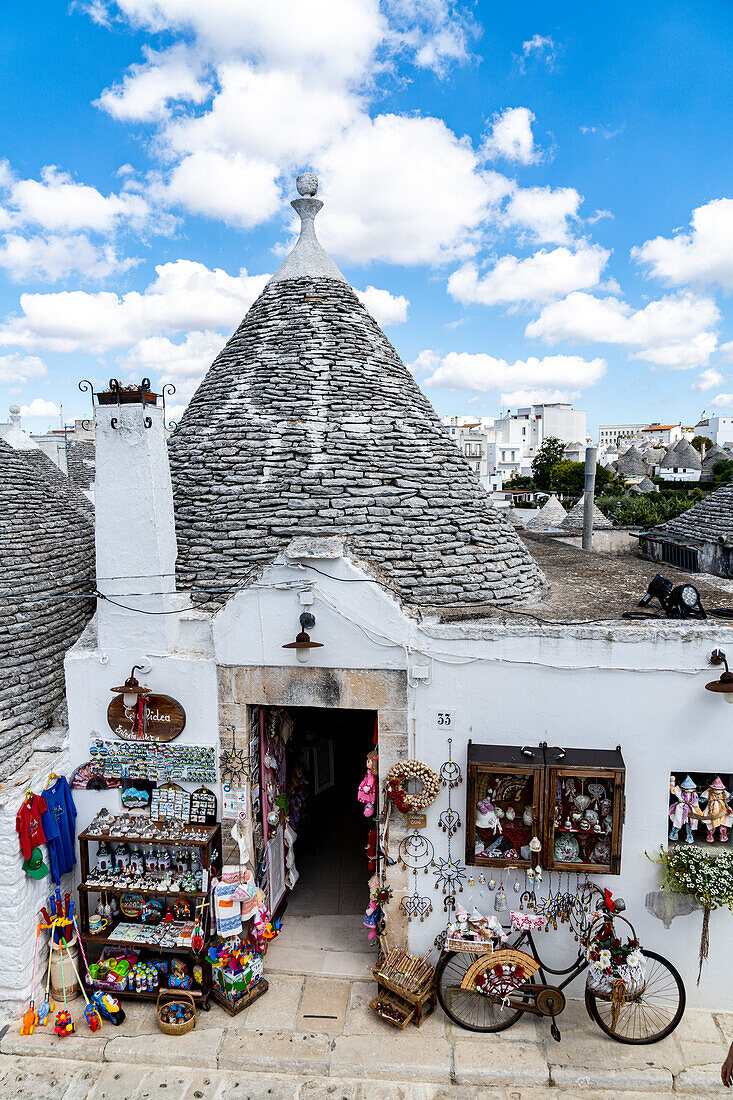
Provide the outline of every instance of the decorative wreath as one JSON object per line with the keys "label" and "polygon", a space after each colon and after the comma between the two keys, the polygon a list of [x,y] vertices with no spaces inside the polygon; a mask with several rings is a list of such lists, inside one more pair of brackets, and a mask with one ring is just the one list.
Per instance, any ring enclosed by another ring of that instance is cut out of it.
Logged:
{"label": "decorative wreath", "polygon": [[[439,776],[430,768],[418,760],[408,760],[394,764],[386,776],[386,794],[400,812],[405,813],[424,810],[436,800],[440,789]],[[422,791],[412,794],[407,791],[407,784],[411,779],[422,783]]]}

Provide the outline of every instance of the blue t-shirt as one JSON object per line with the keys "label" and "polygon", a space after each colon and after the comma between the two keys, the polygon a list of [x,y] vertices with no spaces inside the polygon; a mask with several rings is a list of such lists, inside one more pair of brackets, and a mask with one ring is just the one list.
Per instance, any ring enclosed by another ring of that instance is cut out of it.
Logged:
{"label": "blue t-shirt", "polygon": [[49,787],[45,789],[43,793],[48,809],[56,824],[58,836],[49,843],[49,855],[51,859],[54,880],[58,883],[59,876],[72,870],[76,862],[75,849],[75,832],[76,810],[68,782],[64,777],[60,777]]}
{"label": "blue t-shirt", "polygon": [[47,809],[42,813],[41,822],[46,840],[48,851],[51,874],[53,881],[58,885],[60,882],[60,876],[58,864],[59,832],[56,823],[56,818],[45,799],[45,791],[44,794],[44,801]]}

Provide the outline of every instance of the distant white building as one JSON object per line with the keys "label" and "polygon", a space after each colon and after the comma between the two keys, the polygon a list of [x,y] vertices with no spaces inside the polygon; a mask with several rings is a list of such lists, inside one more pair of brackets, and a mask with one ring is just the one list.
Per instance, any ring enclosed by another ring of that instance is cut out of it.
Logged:
{"label": "distant white building", "polygon": [[707,437],[713,443],[721,447],[733,447],[733,417],[711,416],[700,420],[694,430],[695,434]]}
{"label": "distant white building", "polygon": [[571,404],[556,403],[529,406],[497,418],[456,415],[444,417],[442,422],[488,491],[499,490],[514,474],[531,475],[531,462],[545,439],[553,436],[566,444],[566,456],[574,461],[584,461],[586,442],[586,412],[574,410]]}
{"label": "distant white building", "polygon": [[604,448],[616,448],[621,441],[626,439],[630,439],[638,435],[644,430],[650,426],[646,423],[636,423],[632,424],[611,424],[601,425],[599,429],[599,447]]}
{"label": "distant white building", "polygon": [[696,451],[686,439],[682,438],[677,441],[667,452],[662,459],[659,468],[659,477],[664,480],[671,481],[698,482],[701,477],[702,466],[700,454]]}

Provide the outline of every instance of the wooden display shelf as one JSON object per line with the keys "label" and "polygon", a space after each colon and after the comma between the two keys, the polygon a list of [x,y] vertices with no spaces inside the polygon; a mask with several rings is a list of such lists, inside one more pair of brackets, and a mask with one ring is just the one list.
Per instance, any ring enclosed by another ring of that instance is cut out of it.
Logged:
{"label": "wooden display shelf", "polygon": [[100,989],[89,983],[84,978],[83,983],[88,993],[94,993],[99,992],[108,993],[115,998],[157,1000],[159,992],[172,993],[185,992],[190,994],[195,998],[204,999],[204,1008],[208,1009],[207,1002],[212,992],[195,989],[185,990],[174,989],[164,986],[152,991],[138,991],[128,989],[117,991],[106,989]]}
{"label": "wooden display shelf", "polygon": [[114,937],[114,929],[108,934],[102,933],[96,934],[85,932],[80,932],[82,943],[103,946],[127,947],[132,950],[154,952],[170,952],[174,953],[192,955],[192,948],[183,946],[170,947],[160,946],[156,944],[139,942]]}
{"label": "wooden display shelf", "polygon": [[201,900],[207,898],[207,893],[202,891],[194,892],[176,891],[160,889],[147,889],[129,885],[124,887],[119,887],[96,885],[82,883],[78,885],[78,890],[88,893],[135,894],[158,896],[168,896],[189,899]]}
{"label": "wooden display shelf", "polygon": [[[159,836],[145,837],[112,833],[100,834],[90,833],[88,829],[81,832],[77,838],[81,841],[100,843],[104,842],[131,843],[141,845],[148,845],[159,844],[180,847],[208,847],[214,838],[220,825],[197,826],[197,831],[201,834],[199,839],[179,839],[167,838],[163,835]],[[204,837],[202,829],[207,833]]]}

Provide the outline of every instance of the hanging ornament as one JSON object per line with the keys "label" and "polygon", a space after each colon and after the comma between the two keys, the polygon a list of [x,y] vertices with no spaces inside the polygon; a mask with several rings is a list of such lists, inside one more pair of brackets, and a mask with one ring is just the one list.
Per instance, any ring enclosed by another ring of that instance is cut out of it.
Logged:
{"label": "hanging ornament", "polygon": [[461,823],[459,814],[454,810],[450,808],[441,812],[438,819],[438,823],[441,829],[451,837],[453,836],[460,826]]}
{"label": "hanging ornament", "polygon": [[491,879],[488,883],[488,889],[493,892],[496,888],[496,883],[492,875]]}
{"label": "hanging ornament", "polygon": [[444,892],[457,888],[460,893],[463,889],[463,883],[466,877],[466,867],[460,863],[449,858],[437,860],[433,873],[436,877],[435,888],[442,887]]}
{"label": "hanging ornament", "polygon": [[403,867],[413,871],[424,870],[427,875],[428,866],[434,866],[434,848],[432,842],[416,830],[401,840],[398,850],[398,858]]}
{"label": "hanging ornament", "polygon": [[440,781],[444,787],[453,788],[457,787],[462,781],[462,776],[460,768],[458,764],[452,760],[451,751],[452,739],[448,737],[448,759],[441,767],[439,774]]}
{"label": "hanging ornament", "polygon": [[407,917],[409,923],[415,918],[419,918],[421,922],[431,913],[433,908],[432,903],[429,898],[419,895],[417,891],[417,871],[413,869],[413,893],[404,896],[400,902],[400,907]]}

